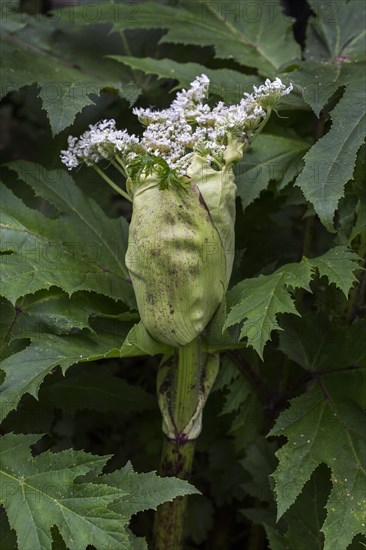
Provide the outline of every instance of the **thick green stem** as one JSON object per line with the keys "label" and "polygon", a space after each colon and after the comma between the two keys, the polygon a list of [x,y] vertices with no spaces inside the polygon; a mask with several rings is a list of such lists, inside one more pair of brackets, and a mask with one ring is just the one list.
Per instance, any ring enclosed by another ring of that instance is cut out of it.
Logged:
{"label": "thick green stem", "polygon": [[[172,502],[167,502],[159,506],[155,516],[154,531],[152,546],[153,550],[179,550],[183,547],[184,531],[184,521],[187,502],[187,497],[176,497]],[[159,474],[162,476],[172,476],[188,480],[190,476],[192,467],[195,444],[195,440],[181,441],[174,441],[164,436],[164,441]]]}
{"label": "thick green stem", "polygon": [[[172,476],[188,480],[191,473],[196,439],[201,431],[202,415],[203,408],[216,376],[219,364],[219,355],[208,355],[202,352],[199,338],[179,348],[175,360],[163,364],[160,368],[157,381],[158,399],[163,418],[164,441],[160,469],[160,476]],[[180,550],[183,546],[183,535],[185,511],[188,497],[178,497],[173,501],[160,505],[155,518],[152,550]]]}

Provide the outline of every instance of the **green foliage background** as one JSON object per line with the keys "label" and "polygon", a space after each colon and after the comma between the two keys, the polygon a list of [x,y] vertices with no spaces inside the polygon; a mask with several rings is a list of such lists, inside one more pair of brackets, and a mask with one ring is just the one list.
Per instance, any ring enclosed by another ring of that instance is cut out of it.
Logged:
{"label": "green foliage background", "polygon": [[[178,0],[149,2],[57,3],[11,0],[2,10],[1,135],[1,366],[0,409],[3,436],[0,441],[1,549],[143,549],[151,532],[152,512],[160,503],[180,495],[201,492],[190,497],[186,526],[186,549],[361,550],[366,544],[365,404],[366,330],[365,312],[366,202],[366,66],[366,6],[363,0],[233,1]],[[149,337],[140,323],[124,260],[131,207],[111,193],[93,171],[82,168],[70,177],[58,158],[69,134],[77,135],[101,118],[115,118],[120,128],[139,132],[131,105],[166,107],[176,91],[204,72],[210,77],[212,101],[238,102],[245,91],[276,75],[295,86],[237,168],[238,187],[235,267],[224,310],[218,312],[207,332],[209,349],[222,351],[221,371],[205,410],[203,431],[198,443],[192,484],[156,476],[161,445],[161,422],[154,393],[157,365],[166,348]]]}

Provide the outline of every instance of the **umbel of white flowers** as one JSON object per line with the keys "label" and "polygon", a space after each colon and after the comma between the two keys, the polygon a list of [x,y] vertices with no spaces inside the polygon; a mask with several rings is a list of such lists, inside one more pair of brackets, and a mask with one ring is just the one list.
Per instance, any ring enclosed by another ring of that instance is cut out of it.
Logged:
{"label": "umbel of white flowers", "polygon": [[[110,186],[133,203],[128,245],[125,260],[134,289],[138,308],[144,328],[156,339],[174,347],[185,346],[202,335],[224,298],[232,271],[235,247],[235,209],[236,187],[233,167],[242,157],[249,144],[264,126],[277,102],[292,90],[292,84],[286,88],[278,78],[273,82],[268,80],[251,94],[246,93],[238,105],[226,106],[221,102],[212,108],[204,101],[208,94],[209,79],[204,74],[194,80],[188,90],[181,91],[168,109],[158,111],[136,108],[134,112],[145,127],[142,136],[129,135],[126,130],[117,130],[114,120],[104,120],[93,126],[79,138],[69,137],[69,149],[61,153],[62,160],[70,170],[83,163],[94,168]],[[126,192],[103,172],[97,164],[104,160],[111,164],[126,177]]]}
{"label": "umbel of white flowers", "polygon": [[89,166],[94,166],[102,160],[109,160],[127,176],[129,176],[129,167],[138,156],[145,153],[163,159],[178,177],[187,175],[187,171],[195,152],[203,155],[220,170],[223,164],[228,133],[247,136],[249,140],[281,97],[290,93],[292,89],[291,83],[287,88],[278,77],[272,82],[268,79],[259,87],[254,86],[253,94],[245,93],[239,104],[227,106],[220,100],[212,109],[204,100],[208,97],[209,78],[203,74],[193,81],[189,89],[179,92],[169,108],[162,110],[135,108],[133,111],[146,128],[140,138],[133,134],[129,135],[127,130],[117,130],[115,120],[103,120],[94,125],[79,138],[69,136],[68,141],[68,149],[61,152],[61,159],[68,169],[73,169],[83,163]]}

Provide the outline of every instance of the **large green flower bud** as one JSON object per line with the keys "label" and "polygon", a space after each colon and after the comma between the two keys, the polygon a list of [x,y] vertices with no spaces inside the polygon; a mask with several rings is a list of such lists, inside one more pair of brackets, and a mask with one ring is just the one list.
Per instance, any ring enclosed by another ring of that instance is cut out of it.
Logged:
{"label": "large green flower bud", "polygon": [[213,222],[209,211],[196,184],[160,189],[158,177],[150,176],[134,191],[133,202],[133,212],[130,227],[126,262],[132,281],[142,322],[149,333],[158,340],[173,346],[181,346],[190,342],[204,330],[221,302],[227,287],[226,260],[220,235]]}

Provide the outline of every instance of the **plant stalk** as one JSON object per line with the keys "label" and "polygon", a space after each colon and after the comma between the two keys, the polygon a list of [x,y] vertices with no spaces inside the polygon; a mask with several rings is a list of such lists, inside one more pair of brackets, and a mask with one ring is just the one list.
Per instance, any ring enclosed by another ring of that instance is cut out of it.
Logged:
{"label": "plant stalk", "polygon": [[[166,502],[158,507],[155,518],[153,539],[152,546],[152,550],[179,550],[183,548],[184,534],[184,522],[188,496],[183,497],[177,497],[171,502]],[[164,436],[164,440],[159,475],[164,476],[171,476],[187,480],[189,479],[191,473],[195,446],[195,440],[181,441],[174,441]]]}
{"label": "plant stalk", "polygon": [[[190,343],[179,348],[174,361],[163,363],[159,370],[157,382],[158,399],[163,418],[164,440],[159,475],[164,476],[172,476],[182,479],[189,480],[192,468],[196,440],[201,430],[202,418],[202,412],[209,393],[215,380],[219,365],[219,358],[218,354],[207,355],[201,351],[201,345],[199,337]],[[152,550],[179,550],[183,549],[185,512],[187,504],[187,497],[177,497],[171,502],[167,502],[159,506],[155,518],[152,545]]]}
{"label": "plant stalk", "polygon": [[178,353],[178,363],[176,368],[171,371],[172,378],[171,395],[171,408],[172,416],[175,427],[177,440],[183,434],[184,430],[196,411],[199,396],[201,372],[200,349],[200,340],[197,338],[185,346],[180,347]]}

